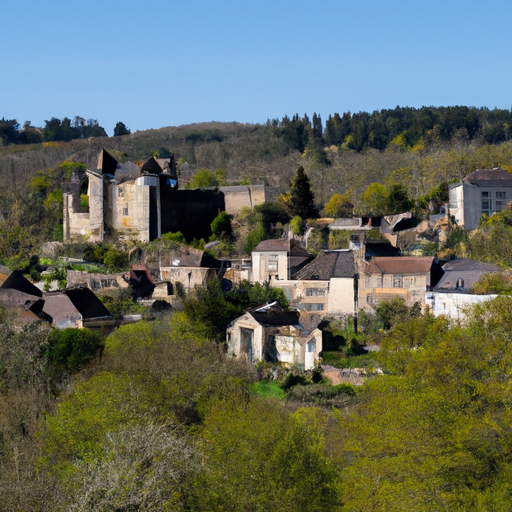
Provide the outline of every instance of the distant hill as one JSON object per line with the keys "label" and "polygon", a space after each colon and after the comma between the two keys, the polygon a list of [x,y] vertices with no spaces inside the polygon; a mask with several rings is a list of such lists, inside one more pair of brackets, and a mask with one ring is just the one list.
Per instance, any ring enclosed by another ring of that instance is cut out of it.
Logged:
{"label": "distant hill", "polygon": [[491,168],[498,165],[512,169],[512,144],[509,140],[512,115],[509,111],[458,107],[410,109],[398,107],[392,110],[329,116],[324,125],[315,113],[311,122],[307,116],[269,120],[265,125],[211,122],[148,130],[118,137],[94,137],[63,142],[56,141],[25,145],[15,144],[0,146],[0,213],[7,213],[16,199],[26,194],[30,181],[38,170],[52,168],[66,160],[82,162],[93,170],[100,151],[103,147],[120,161],[145,161],[156,151],[162,158],[173,152],[180,165],[181,183],[187,183],[198,168],[204,167],[210,170],[225,168],[228,181],[248,180],[254,184],[264,183],[283,191],[287,188],[298,166],[303,165],[310,179],[317,202],[323,206],[334,193],[347,194],[355,205],[361,193],[373,182],[403,184],[413,199],[423,195],[443,180],[457,180],[479,168]]}

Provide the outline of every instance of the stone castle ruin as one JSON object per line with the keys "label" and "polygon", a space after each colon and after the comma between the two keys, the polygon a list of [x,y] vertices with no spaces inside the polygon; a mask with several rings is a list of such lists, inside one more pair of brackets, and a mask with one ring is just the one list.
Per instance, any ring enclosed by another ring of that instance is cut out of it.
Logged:
{"label": "stone castle ruin", "polygon": [[[151,158],[140,167],[131,162],[122,165],[104,149],[99,156],[96,170],[87,169],[85,177],[78,171],[73,171],[70,192],[64,194],[63,201],[64,217],[63,224],[65,241],[79,239],[94,242],[101,242],[115,231],[123,237],[145,241],[151,241],[166,233],[181,231],[188,240],[194,237],[207,239],[210,234],[210,224],[221,210],[233,214],[245,206],[252,207],[265,201],[265,187],[261,185],[226,187],[222,189],[179,189],[178,178],[174,156],[165,159]],[[87,191],[88,204],[81,203],[81,194]]]}

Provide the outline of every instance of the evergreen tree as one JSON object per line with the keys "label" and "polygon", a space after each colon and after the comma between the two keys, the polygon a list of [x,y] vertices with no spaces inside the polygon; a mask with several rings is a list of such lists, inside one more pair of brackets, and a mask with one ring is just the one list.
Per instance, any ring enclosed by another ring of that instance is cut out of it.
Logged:
{"label": "evergreen tree", "polygon": [[131,133],[131,132],[126,126],[123,122],[117,122],[115,127],[114,130],[114,136],[118,136],[127,135]]}
{"label": "evergreen tree", "polygon": [[301,165],[297,170],[297,176],[292,180],[288,206],[293,216],[297,215],[304,219],[313,218],[318,218],[319,214],[318,209],[315,203],[313,193],[310,187],[309,179],[303,167]]}

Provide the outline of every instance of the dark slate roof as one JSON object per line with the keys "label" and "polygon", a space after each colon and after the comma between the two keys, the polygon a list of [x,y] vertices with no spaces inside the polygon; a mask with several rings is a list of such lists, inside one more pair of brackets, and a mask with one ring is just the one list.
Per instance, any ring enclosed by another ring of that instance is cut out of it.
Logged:
{"label": "dark slate roof", "polygon": [[500,167],[498,167],[491,170],[485,169],[478,169],[469,175],[465,177],[463,181],[473,184],[495,187],[499,187],[504,186],[508,187],[512,186],[512,175]]}
{"label": "dark slate roof", "polygon": [[118,161],[103,148],[99,155],[97,169],[102,174],[108,174],[115,175],[116,170],[118,165]]}
{"label": "dark slate roof", "polygon": [[294,275],[292,279],[299,280],[329,280],[330,278],[351,277],[356,273],[354,259],[353,251],[321,251],[317,257]]}
{"label": "dark slate roof", "polygon": [[501,270],[498,266],[463,258],[450,261],[442,267],[445,272],[443,276],[434,288],[435,291],[451,292],[456,291],[463,293],[468,293],[476,281],[485,274]]}
{"label": "dark slate roof", "polygon": [[74,306],[82,316],[84,320],[94,318],[110,317],[112,316],[108,309],[103,304],[97,296],[88,288],[76,288],[74,289],[69,289],[65,291],[66,295],[68,296]]}
{"label": "dark slate roof", "polygon": [[42,297],[43,294],[42,291],[25,278],[21,272],[16,270],[11,273],[3,283],[1,286],[2,289],[14,289],[25,293],[33,296]]}
{"label": "dark slate roof", "polygon": [[158,174],[162,173],[162,168],[161,166],[154,157],[152,157],[144,163],[141,169],[141,174],[145,173],[148,174]]}
{"label": "dark slate roof", "polygon": [[443,269],[445,272],[452,271],[474,271],[493,272],[501,270],[499,266],[470,259],[462,258],[449,261],[443,265]]}
{"label": "dark slate roof", "polygon": [[297,310],[287,311],[277,304],[273,305],[262,305],[248,310],[248,313],[259,323],[265,325],[279,326],[292,325],[299,325],[300,321],[300,314]]}
{"label": "dark slate roof", "polygon": [[369,263],[366,263],[365,272],[370,274],[374,273],[393,274],[425,274],[431,271],[434,261],[434,257],[373,257]]}

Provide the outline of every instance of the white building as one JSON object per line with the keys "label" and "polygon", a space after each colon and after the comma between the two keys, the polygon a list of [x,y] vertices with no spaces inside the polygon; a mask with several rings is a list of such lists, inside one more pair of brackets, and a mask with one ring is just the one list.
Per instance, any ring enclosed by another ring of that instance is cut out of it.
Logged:
{"label": "white building", "polygon": [[479,221],[483,214],[489,216],[494,213],[502,211],[508,202],[512,200],[512,175],[499,166],[491,170],[479,169],[464,178],[460,183],[451,185],[449,189],[449,212],[455,219],[459,226],[463,226],[467,230],[472,230],[478,227]]}

